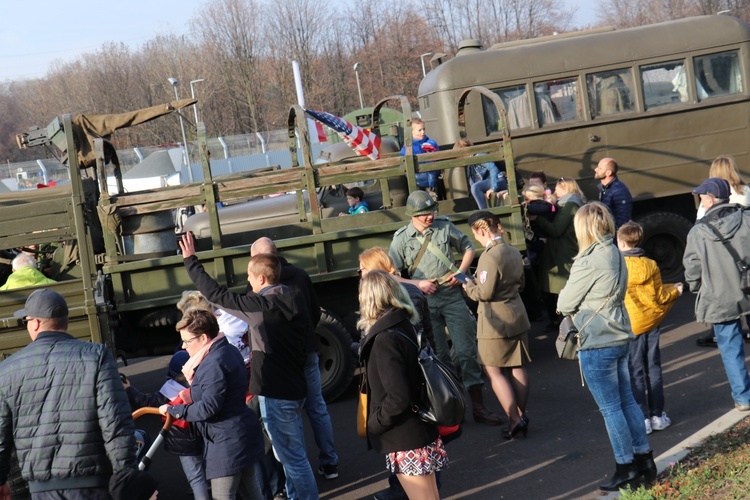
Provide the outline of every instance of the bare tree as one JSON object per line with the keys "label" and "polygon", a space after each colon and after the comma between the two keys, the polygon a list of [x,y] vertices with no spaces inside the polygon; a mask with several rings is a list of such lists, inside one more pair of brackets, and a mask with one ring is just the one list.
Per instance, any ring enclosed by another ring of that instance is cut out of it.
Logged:
{"label": "bare tree", "polygon": [[192,26],[197,38],[205,49],[204,55],[213,59],[218,71],[213,76],[222,80],[223,90],[228,99],[225,103],[232,110],[238,125],[245,131],[262,131],[265,123],[262,114],[262,80],[259,69],[259,62],[264,50],[259,22],[263,15],[263,10],[259,4],[253,0],[212,0],[194,19]]}

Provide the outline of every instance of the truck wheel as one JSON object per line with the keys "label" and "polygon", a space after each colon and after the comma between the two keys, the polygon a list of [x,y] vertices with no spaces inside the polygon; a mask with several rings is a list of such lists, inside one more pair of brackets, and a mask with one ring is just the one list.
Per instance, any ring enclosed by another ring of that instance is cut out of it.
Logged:
{"label": "truck wheel", "polygon": [[664,212],[657,212],[642,217],[638,221],[644,228],[644,239],[641,246],[649,257],[656,261],[660,269],[664,283],[675,283],[683,280],[684,269],[682,261],[686,245],[687,234],[693,225],[689,220],[677,214]]}
{"label": "truck wheel", "polygon": [[339,319],[322,309],[321,317],[316,329],[322,390],[322,394],[325,400],[330,403],[340,396],[350,385],[356,363],[351,349],[352,337]]}

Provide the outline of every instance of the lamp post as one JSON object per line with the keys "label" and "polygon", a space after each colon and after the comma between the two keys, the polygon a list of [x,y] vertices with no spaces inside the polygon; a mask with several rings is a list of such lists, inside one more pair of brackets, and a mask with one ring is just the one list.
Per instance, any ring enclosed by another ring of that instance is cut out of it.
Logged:
{"label": "lamp post", "polygon": [[[183,141],[184,149],[184,160],[188,170],[189,180],[192,184],[193,180],[193,176],[190,167],[188,147],[185,130],[184,121],[182,115],[178,112],[180,124]],[[175,78],[169,76],[168,82],[173,86],[176,100],[179,100],[179,96],[177,88],[180,82]]]}
{"label": "lamp post", "polygon": [[356,62],[353,67],[354,73],[355,71],[356,80],[358,91],[360,103],[360,108],[364,108],[363,100],[358,71],[360,63]]}
{"label": "lamp post", "polygon": [[420,57],[421,64],[423,72],[423,76],[426,76],[426,68],[424,58],[433,54],[432,52],[426,52],[428,53],[421,54]]}
{"label": "lamp post", "polygon": [[[205,81],[205,79],[201,78],[190,81],[191,96],[194,100],[195,98],[195,91],[194,84]],[[193,105],[194,109],[194,110],[196,126],[199,121],[197,102]]]}

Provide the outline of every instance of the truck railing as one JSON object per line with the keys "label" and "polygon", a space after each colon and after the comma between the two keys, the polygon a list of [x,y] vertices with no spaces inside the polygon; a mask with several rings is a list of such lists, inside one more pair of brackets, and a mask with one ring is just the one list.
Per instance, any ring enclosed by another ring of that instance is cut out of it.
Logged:
{"label": "truck railing", "polygon": [[[87,169],[87,176],[97,178],[99,190],[97,215],[103,229],[105,251],[96,258],[103,274],[108,280],[105,298],[97,310],[93,295],[97,268],[93,258],[81,256],[82,278],[68,285],[86,291],[86,310],[94,319],[104,309],[129,329],[138,328],[152,312],[164,311],[164,318],[156,317],[155,323],[172,324],[168,318],[183,290],[193,288],[176,249],[174,211],[190,205],[205,205],[207,214],[201,214],[208,230],[197,236],[198,257],[213,277],[238,292],[246,287],[246,269],[251,244],[262,235],[273,239],[285,258],[306,270],[317,285],[357,277],[359,253],[374,246],[389,247],[394,232],[409,221],[404,205],[407,194],[416,189],[416,173],[437,170],[460,182],[449,183],[447,199],[438,201],[439,211],[471,236],[466,220],[476,206],[466,187],[465,167],[477,162],[476,154],[482,154],[481,161],[506,161],[510,193],[505,203],[489,209],[500,217],[507,241],[519,247],[524,247],[523,223],[516,185],[510,135],[507,130],[502,102],[487,89],[472,88],[459,100],[460,117],[469,92],[484,94],[496,104],[504,133],[502,141],[491,141],[468,148],[415,155],[386,154],[374,161],[364,158],[318,164],[312,158],[304,109],[292,105],[288,119],[291,168],[272,168],[234,174],[216,179],[212,176],[204,126],[198,123],[198,138],[204,181],[130,193],[123,192],[119,171],[115,171],[119,193],[109,193],[106,178],[104,143],[100,138],[92,141],[96,169]],[[68,197],[53,197],[34,223],[25,224],[24,234],[11,234],[10,223],[0,223],[0,243],[6,240],[9,247],[50,239],[62,242],[88,232],[83,213],[75,213],[82,197],[80,186],[75,186]],[[221,225],[228,208],[218,209],[218,203],[244,209],[238,202],[247,200],[270,201],[281,192],[292,208],[282,223],[269,216],[264,226],[230,231]],[[353,183],[360,183],[380,190],[383,208],[373,207],[370,213],[338,218],[337,200],[331,194],[341,191],[334,187]],[[76,160],[70,116],[66,115],[49,125],[55,144],[69,155],[72,180],[83,177]],[[379,133],[379,113],[388,102],[398,102],[403,110],[406,151],[411,151],[411,108],[404,96],[394,96],[381,100],[373,109],[373,129]],[[158,235],[171,244],[158,251],[138,249],[135,239]],[[10,221],[13,207],[0,207],[0,220]],[[342,301],[351,302],[352,294],[341,287]]]}

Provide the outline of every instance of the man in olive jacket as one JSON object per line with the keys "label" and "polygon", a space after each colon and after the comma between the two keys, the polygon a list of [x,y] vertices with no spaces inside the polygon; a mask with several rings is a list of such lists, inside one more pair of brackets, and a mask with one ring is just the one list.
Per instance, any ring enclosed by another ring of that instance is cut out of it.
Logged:
{"label": "man in olive jacket", "polygon": [[15,445],[22,474],[28,482],[32,498],[104,499],[109,497],[108,482],[113,472],[136,467],[134,427],[127,398],[113,358],[105,345],[77,340],[66,332],[68,324],[68,308],[64,298],[53,290],[39,289],[30,294],[23,308],[15,313],[25,324],[33,342],[0,364],[0,486],[0,498],[7,493],[11,450]]}

